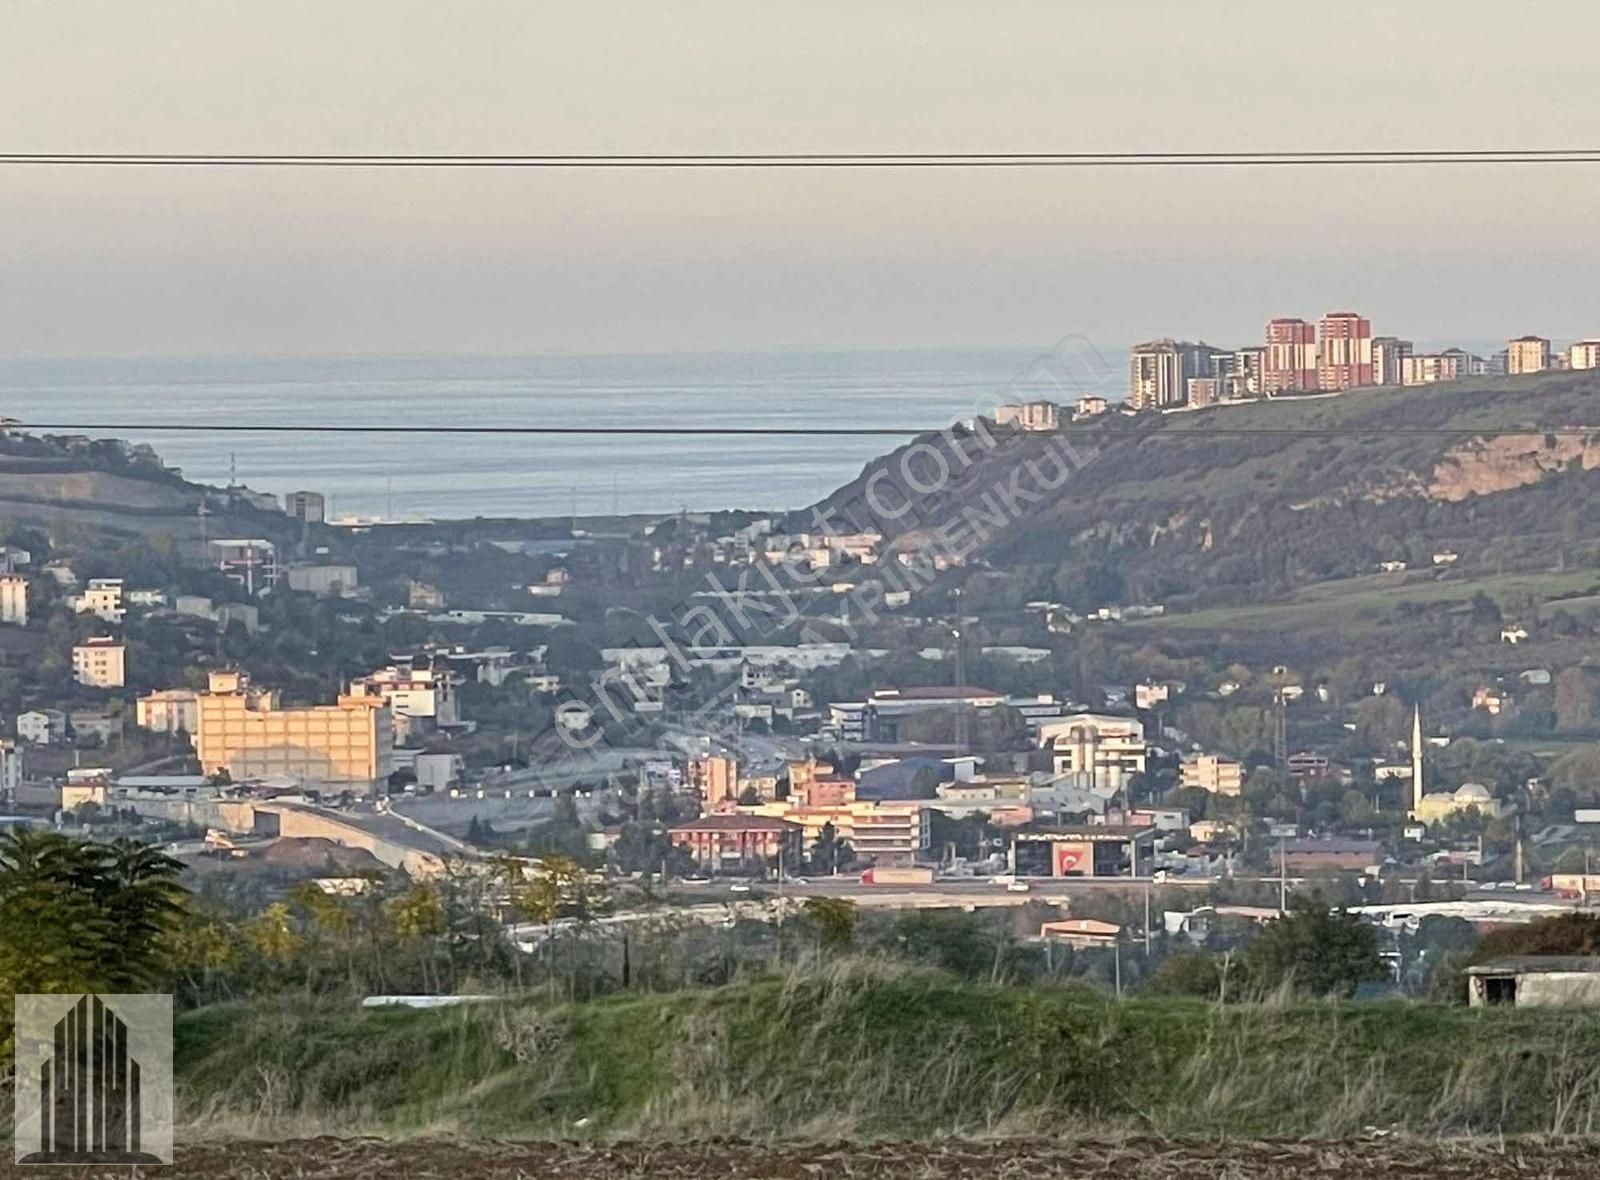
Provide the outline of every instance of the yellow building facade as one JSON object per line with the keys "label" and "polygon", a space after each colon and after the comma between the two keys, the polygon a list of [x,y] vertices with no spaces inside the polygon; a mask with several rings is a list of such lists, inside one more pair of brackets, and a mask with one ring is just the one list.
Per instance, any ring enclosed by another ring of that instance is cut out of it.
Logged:
{"label": "yellow building facade", "polygon": [[393,721],[381,698],[342,696],[332,705],[280,709],[275,694],[253,691],[237,672],[212,673],[209,690],[198,694],[194,747],[204,772],[210,774],[225,770],[234,781],[250,778],[288,778],[307,783],[342,784],[370,782],[389,777],[393,770]]}

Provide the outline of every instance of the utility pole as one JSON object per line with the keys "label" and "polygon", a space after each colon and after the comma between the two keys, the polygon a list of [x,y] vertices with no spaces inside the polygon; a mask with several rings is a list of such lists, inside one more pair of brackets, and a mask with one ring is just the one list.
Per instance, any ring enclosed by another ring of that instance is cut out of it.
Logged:
{"label": "utility pole", "polygon": [[1287,909],[1286,903],[1287,895],[1286,860],[1286,842],[1284,837],[1280,836],[1279,841],[1279,858],[1280,914],[1286,913]]}
{"label": "utility pole", "polygon": [[1152,883],[1147,878],[1144,900],[1144,949],[1147,960],[1151,955],[1151,893]]}

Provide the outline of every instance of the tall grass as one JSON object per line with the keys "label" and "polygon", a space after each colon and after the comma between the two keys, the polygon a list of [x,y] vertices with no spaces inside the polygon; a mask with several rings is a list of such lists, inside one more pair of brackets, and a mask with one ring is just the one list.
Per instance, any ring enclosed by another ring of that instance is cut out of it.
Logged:
{"label": "tall grass", "polygon": [[625,996],[548,1007],[531,998],[437,1012],[355,1012],[346,1007],[229,1007],[205,1010],[179,1021],[180,1104],[192,1134],[252,1136],[366,1132],[401,1134],[444,1131],[516,1137],[588,1135],[664,1138],[735,1134],[754,1138],[1153,1133],[1168,1136],[1351,1136],[1382,1128],[1418,1134],[1593,1134],[1600,1130],[1600,1016],[1571,1012],[1476,1010],[1405,1004],[1269,1003],[1224,1006],[1184,1000],[1115,1001],[1088,989],[966,985],[933,971],[877,960],[843,961],[701,991]]}

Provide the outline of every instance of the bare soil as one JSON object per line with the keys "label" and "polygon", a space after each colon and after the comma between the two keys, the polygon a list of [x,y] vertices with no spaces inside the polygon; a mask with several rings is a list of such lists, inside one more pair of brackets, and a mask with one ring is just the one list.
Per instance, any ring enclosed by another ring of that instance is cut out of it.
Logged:
{"label": "bare soil", "polygon": [[[477,1180],[481,1178],[582,1178],[586,1180],[745,1180],[944,1180],[951,1177],[990,1180],[1148,1177],[1157,1180],[1254,1180],[1259,1177],[1380,1178],[1387,1180],[1497,1180],[1501,1178],[1570,1178],[1600,1176],[1600,1143],[1593,1141],[1478,1143],[1421,1143],[1390,1138],[1337,1142],[1176,1143],[1151,1140],[1102,1142],[1040,1140],[952,1141],[933,1143],[764,1145],[713,1140],[690,1143],[519,1143],[317,1138],[276,1143],[238,1142],[180,1146],[176,1167],[148,1173],[173,1180],[402,1180]],[[53,1169],[53,1176],[126,1180],[130,1171],[122,1169]],[[19,1180],[39,1173],[0,1161],[0,1180]]]}

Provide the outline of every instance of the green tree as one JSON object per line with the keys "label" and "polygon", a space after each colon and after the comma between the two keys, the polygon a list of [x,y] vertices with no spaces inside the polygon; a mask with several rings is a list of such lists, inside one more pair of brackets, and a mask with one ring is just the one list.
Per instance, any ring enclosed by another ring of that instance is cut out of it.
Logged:
{"label": "green tree", "polygon": [[1319,894],[1294,898],[1287,914],[1268,924],[1246,948],[1245,959],[1252,984],[1264,993],[1285,986],[1309,996],[1351,996],[1360,983],[1387,979],[1389,972],[1379,955],[1375,929],[1343,910],[1330,910]]}
{"label": "green tree", "polygon": [[838,952],[847,950],[854,944],[858,914],[856,902],[843,898],[811,897],[804,902],[803,913],[815,930],[819,949],[828,952]]}

